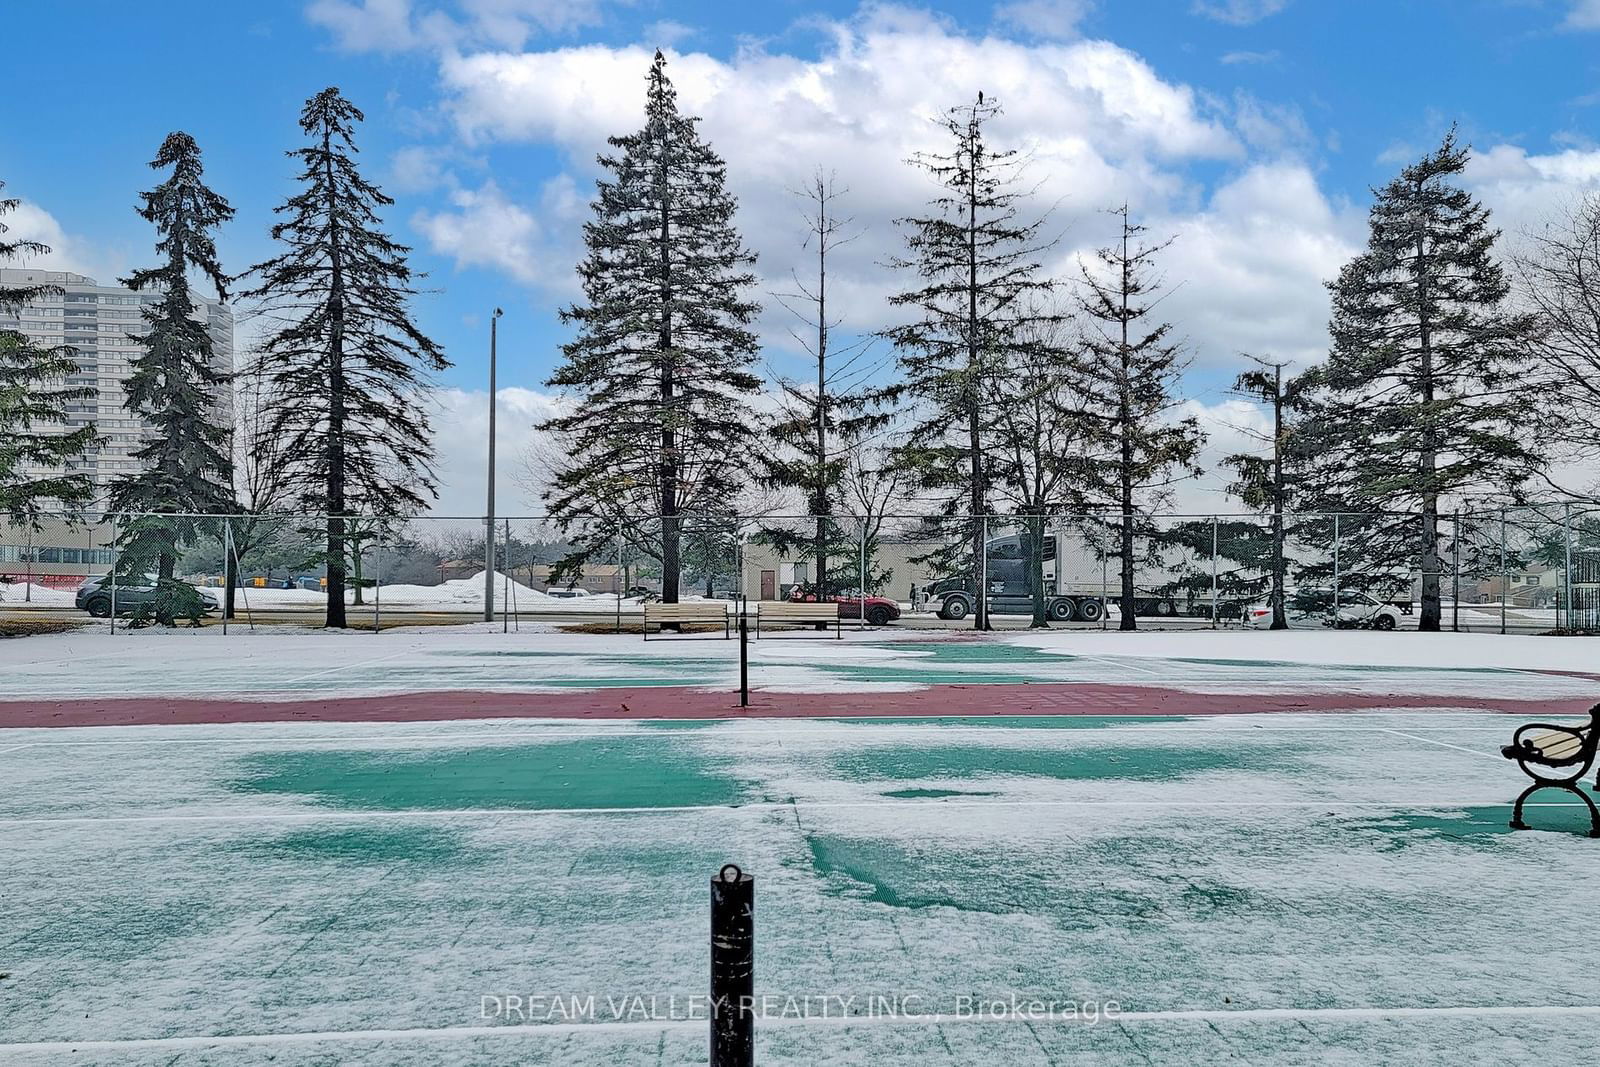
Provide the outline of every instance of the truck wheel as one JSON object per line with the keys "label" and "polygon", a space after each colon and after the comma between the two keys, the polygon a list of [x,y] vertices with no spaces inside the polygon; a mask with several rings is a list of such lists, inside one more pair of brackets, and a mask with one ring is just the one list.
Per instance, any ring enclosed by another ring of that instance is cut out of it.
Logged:
{"label": "truck wheel", "polygon": [[867,621],[870,625],[878,627],[888,625],[891,620],[888,608],[881,605],[870,608],[867,615]]}
{"label": "truck wheel", "polygon": [[1077,603],[1076,618],[1086,622],[1097,622],[1104,616],[1105,612],[1103,603],[1097,599],[1083,599]]}
{"label": "truck wheel", "polygon": [[1168,600],[1161,600],[1154,603],[1154,614],[1158,616],[1167,617],[1175,616],[1177,613],[1177,608],[1175,602]]}
{"label": "truck wheel", "polygon": [[87,613],[96,618],[108,618],[112,612],[109,598],[98,597],[88,601],[86,606]]}
{"label": "truck wheel", "polygon": [[959,620],[966,617],[970,609],[965,599],[961,597],[951,597],[946,600],[939,614],[941,618],[952,621]]}
{"label": "truck wheel", "polygon": [[1074,615],[1074,606],[1072,600],[1063,598],[1051,601],[1046,612],[1051,621],[1069,621]]}

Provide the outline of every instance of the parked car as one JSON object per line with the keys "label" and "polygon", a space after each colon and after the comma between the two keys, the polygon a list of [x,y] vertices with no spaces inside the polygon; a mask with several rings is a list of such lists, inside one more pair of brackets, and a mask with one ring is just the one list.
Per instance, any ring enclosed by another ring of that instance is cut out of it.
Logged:
{"label": "parked car", "polygon": [[860,619],[864,608],[867,623],[874,626],[885,626],[901,617],[900,603],[885,597],[869,594],[863,598],[859,592],[848,590],[819,596],[816,590],[808,586],[797,584],[790,591],[789,600],[799,602],[832,601],[838,605],[838,614],[841,619]]}
{"label": "parked car", "polygon": [[[113,606],[113,590],[107,574],[88,578],[77,588],[74,605],[97,618],[111,617]],[[157,595],[156,576],[147,576],[133,581],[118,580],[114,588],[115,610],[118,615],[131,615],[140,607],[152,603]],[[196,589],[196,593],[204,604],[207,614],[220,610],[221,605],[218,596],[209,589]]]}
{"label": "parked car", "polygon": [[[1398,627],[1403,613],[1392,604],[1382,602],[1364,592],[1341,588],[1338,597],[1338,611],[1334,611],[1334,590],[1327,588],[1286,590],[1285,597],[1285,618],[1291,627],[1314,625],[1341,628],[1361,628],[1391,631]],[[1269,629],[1273,620],[1271,603],[1256,603],[1245,610],[1245,626],[1258,629]]]}
{"label": "parked car", "polygon": [[568,587],[564,588],[550,588],[545,591],[547,596],[566,599],[592,596],[589,590],[576,587]]}

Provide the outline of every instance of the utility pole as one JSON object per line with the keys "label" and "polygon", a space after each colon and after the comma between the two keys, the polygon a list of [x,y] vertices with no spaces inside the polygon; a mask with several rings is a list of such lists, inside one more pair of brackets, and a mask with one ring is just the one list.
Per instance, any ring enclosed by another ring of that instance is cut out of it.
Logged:
{"label": "utility pole", "polygon": [[495,461],[496,439],[496,366],[497,322],[504,312],[497,306],[491,319],[491,336],[489,370],[489,405],[487,483],[487,504],[485,522],[485,561],[484,622],[492,622],[494,613],[494,593],[493,580],[495,560]]}

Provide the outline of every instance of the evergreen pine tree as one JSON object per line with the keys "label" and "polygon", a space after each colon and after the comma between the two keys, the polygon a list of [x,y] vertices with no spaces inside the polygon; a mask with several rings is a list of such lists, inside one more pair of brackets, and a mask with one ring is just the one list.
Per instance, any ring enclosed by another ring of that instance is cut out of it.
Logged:
{"label": "evergreen pine tree", "polygon": [[[545,497],[551,513],[574,540],[574,558],[609,558],[618,528],[587,521],[608,512],[631,526],[626,538],[660,559],[663,602],[679,600],[683,516],[713,511],[737,494],[752,445],[747,397],[761,385],[750,369],[758,343],[748,327],[760,308],[743,295],[753,282],[751,255],[734,229],[735,199],[725,188],[725,164],[699,136],[698,119],[680,114],[664,58],[658,51],[647,77],[646,122],[638,133],[609,139],[618,152],[598,158],[608,175],[598,181],[593,220],[583,228],[588,253],[579,270],[585,301],[564,311],[562,320],[577,325],[577,336],[563,347],[564,360],[547,383],[570,394],[569,411],[540,425],[560,436],[565,456]],[[647,537],[643,528],[660,523],[658,539]]]}
{"label": "evergreen pine tree", "polygon": [[[993,414],[986,405],[1009,353],[1025,342],[1020,334],[1029,321],[1027,297],[1049,290],[1052,284],[1039,276],[1039,258],[1050,245],[1039,238],[1044,220],[1021,221],[1018,170],[1023,161],[1014,151],[992,149],[985,126],[1002,112],[998,103],[980,93],[974,103],[951,108],[940,124],[951,140],[948,152],[918,154],[910,162],[928,173],[941,187],[926,215],[898,220],[906,232],[908,255],[892,260],[892,265],[915,279],[914,287],[890,297],[892,305],[914,310],[915,318],[886,332],[897,351],[903,381],[887,394],[909,396],[919,409],[902,457],[918,471],[921,488],[945,496],[947,514],[966,516],[970,580],[975,590],[984,550],[983,517],[989,512],[992,474],[987,465]],[[978,596],[974,628],[990,629],[985,597]]]}
{"label": "evergreen pine tree", "polygon": [[1154,269],[1157,257],[1172,241],[1148,244],[1142,238],[1146,228],[1133,222],[1126,205],[1111,212],[1120,220],[1117,243],[1097,250],[1098,270],[1082,264],[1085,294],[1081,308],[1088,321],[1084,339],[1085,353],[1075,385],[1101,430],[1087,439],[1076,484],[1080,510],[1108,510],[1116,516],[1109,521],[1119,562],[1120,629],[1136,630],[1136,569],[1138,562],[1158,562],[1161,535],[1150,515],[1168,502],[1175,482],[1200,473],[1195,459],[1205,439],[1194,418],[1177,419],[1179,377],[1187,364],[1181,345],[1173,340],[1171,323],[1153,321],[1163,282]]}
{"label": "evergreen pine tree", "polygon": [[[65,346],[40,347],[18,328],[4,327],[0,329],[0,511],[14,523],[38,527],[42,512],[49,508],[77,509],[88,504],[94,496],[93,482],[86,474],[70,472],[69,464],[94,445],[97,435],[92,424],[66,430],[68,406],[95,399],[96,391],[92,386],[64,384],[63,380],[79,373],[74,350]],[[55,295],[59,290],[44,285],[0,287],[0,314],[15,315],[34,299]],[[49,248],[34,241],[5,241],[6,226],[0,221],[0,265],[28,256],[48,254]],[[15,199],[0,199],[0,218],[15,210],[19,202]]]}
{"label": "evergreen pine tree", "polygon": [[301,162],[301,190],[276,209],[284,218],[273,226],[271,235],[285,247],[279,255],[253,268],[258,283],[250,294],[283,324],[260,344],[260,365],[278,405],[269,418],[269,432],[283,443],[292,480],[302,505],[323,515],[321,560],[326,565],[326,626],[343,627],[350,552],[348,526],[352,514],[396,516],[421,507],[436,495],[431,434],[424,393],[431,374],[450,366],[441,349],[418,328],[408,307],[417,277],[407,264],[407,249],[382,232],[379,211],[394,201],[361,175],[355,161],[354,127],[365,115],[332,86],[308,100],[299,123],[310,143],[287,154]]}
{"label": "evergreen pine tree", "polygon": [[[1346,573],[1357,560],[1367,583],[1401,585],[1420,572],[1420,630],[1441,628],[1440,502],[1472,493],[1514,493],[1538,460],[1526,429],[1533,420],[1532,397],[1526,387],[1533,318],[1508,308],[1509,282],[1493,251],[1498,235],[1484,206],[1456,183],[1470,156],[1451,131],[1434,151],[1375,193],[1366,250],[1346,265],[1330,287],[1333,298],[1330,359],[1300,376],[1295,456],[1306,466],[1302,482],[1307,508],[1324,512],[1380,512],[1341,525]],[[1331,543],[1332,533],[1323,522],[1313,529],[1319,542]]]}
{"label": "evergreen pine tree", "polygon": [[190,134],[175,132],[168,135],[150,166],[155,169],[171,168],[170,178],[143,194],[139,214],[157,228],[159,266],[136,270],[122,281],[131,290],[160,292],[160,302],[141,307],[147,332],[129,337],[143,348],[131,361],[125,388],[127,412],[155,428],[134,455],[141,469],[112,481],[107,502],[118,524],[119,571],[129,575],[154,573],[159,583],[171,582],[180,549],[193,543],[207,524],[194,516],[225,513],[233,507],[231,439],[228,427],[218,419],[218,392],[229,376],[215,364],[212,339],[206,322],[198,320],[189,282],[192,272],[213,284],[220,300],[227,301],[228,278],[218,260],[213,232],[234,215],[227,201],[205,185],[200,149]]}

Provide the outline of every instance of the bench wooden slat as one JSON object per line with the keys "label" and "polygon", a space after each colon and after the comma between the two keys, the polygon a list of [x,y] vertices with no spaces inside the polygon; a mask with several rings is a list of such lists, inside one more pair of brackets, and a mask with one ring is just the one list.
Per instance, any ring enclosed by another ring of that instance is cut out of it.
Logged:
{"label": "bench wooden slat", "polygon": [[757,608],[758,614],[764,619],[775,621],[829,621],[838,619],[838,605],[833,603],[797,602],[760,602]]}
{"label": "bench wooden slat", "polygon": [[1549,759],[1558,759],[1578,754],[1584,746],[1584,738],[1570,733],[1554,731],[1547,731],[1528,738],[1524,740],[1542,756]]}
{"label": "bench wooden slat", "polygon": [[726,617],[728,607],[724,604],[686,603],[667,604],[647,603],[643,609],[647,621],[696,621],[708,619],[720,621]]}

